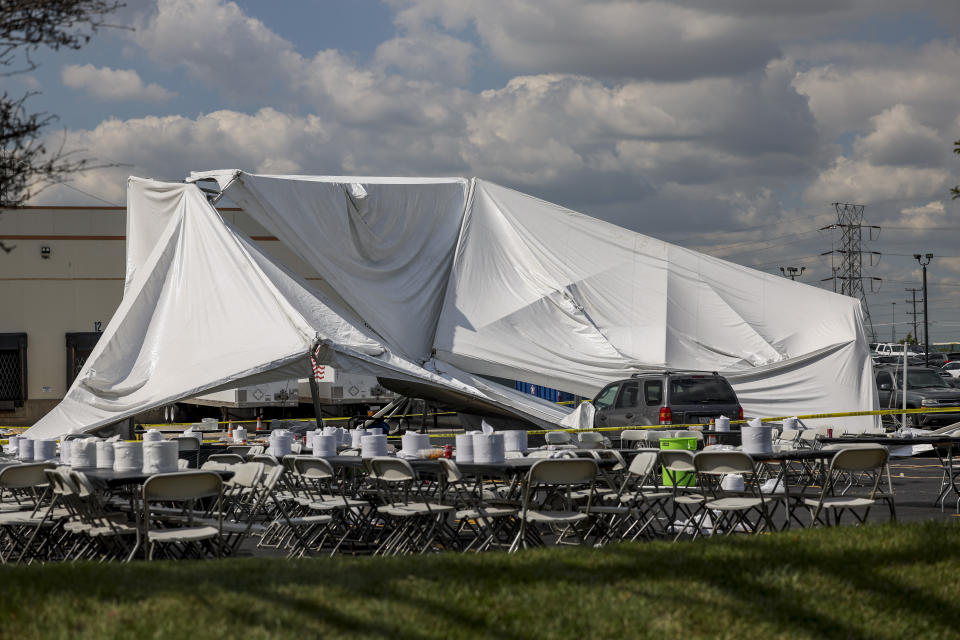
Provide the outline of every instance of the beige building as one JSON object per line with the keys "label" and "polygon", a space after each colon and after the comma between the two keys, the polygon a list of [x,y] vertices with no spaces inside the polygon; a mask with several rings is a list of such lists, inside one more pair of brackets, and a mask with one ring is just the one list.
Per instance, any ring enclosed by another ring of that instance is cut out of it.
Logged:
{"label": "beige building", "polygon": [[[0,251],[0,426],[29,426],[58,404],[121,301],[125,270],[125,209],[121,207],[25,207],[0,210],[0,240],[10,251]],[[246,232],[295,271],[313,280],[318,280],[310,269],[237,209],[220,209],[224,218]]]}

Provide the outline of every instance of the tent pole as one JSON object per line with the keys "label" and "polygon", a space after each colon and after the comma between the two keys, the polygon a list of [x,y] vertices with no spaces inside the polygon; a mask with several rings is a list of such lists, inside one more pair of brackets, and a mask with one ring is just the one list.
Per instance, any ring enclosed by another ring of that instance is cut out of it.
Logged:
{"label": "tent pole", "polygon": [[316,428],[322,431],[323,427],[322,411],[320,404],[320,392],[318,383],[311,370],[311,375],[309,376],[309,380],[313,406],[315,413]]}

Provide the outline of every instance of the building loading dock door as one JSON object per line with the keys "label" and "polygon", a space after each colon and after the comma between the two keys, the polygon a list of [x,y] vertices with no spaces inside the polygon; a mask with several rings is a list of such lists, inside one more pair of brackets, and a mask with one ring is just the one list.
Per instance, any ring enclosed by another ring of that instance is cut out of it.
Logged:
{"label": "building loading dock door", "polygon": [[97,332],[76,332],[74,333],[66,333],[66,347],[67,351],[66,364],[66,387],[68,390],[77,376],[103,333]]}
{"label": "building loading dock door", "polygon": [[27,397],[27,361],[26,357],[27,333],[1,333],[0,338],[0,411],[12,411],[22,406]]}

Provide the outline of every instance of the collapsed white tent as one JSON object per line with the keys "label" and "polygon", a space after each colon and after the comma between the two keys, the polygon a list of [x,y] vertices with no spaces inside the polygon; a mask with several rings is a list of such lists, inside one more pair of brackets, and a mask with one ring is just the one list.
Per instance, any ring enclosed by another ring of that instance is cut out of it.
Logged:
{"label": "collapsed white tent", "polygon": [[[769,416],[874,409],[877,405],[858,301],[661,242],[479,179],[270,176],[218,170],[191,175],[191,182],[215,179],[224,193],[314,269],[324,282],[315,289],[262,252],[254,242],[225,223],[196,186],[131,179],[129,187],[127,284],[122,304],[63,402],[29,432],[41,438],[90,429],[211,389],[239,386],[264,377],[307,376],[307,353],[316,339],[323,341],[322,360],[334,366],[368,373],[471,400],[540,425],[559,423],[568,411],[485,380],[483,376],[519,379],[589,396],[609,382],[649,368],[719,371],[730,378],[748,414]],[[872,417],[845,422],[848,429],[873,425]]]}

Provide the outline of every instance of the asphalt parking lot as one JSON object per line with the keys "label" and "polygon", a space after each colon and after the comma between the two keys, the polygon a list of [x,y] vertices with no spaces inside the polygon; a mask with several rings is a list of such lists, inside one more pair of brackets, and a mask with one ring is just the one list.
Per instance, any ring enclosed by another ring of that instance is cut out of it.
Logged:
{"label": "asphalt parking lot", "polygon": [[[933,505],[940,489],[942,476],[942,467],[938,458],[931,455],[927,457],[898,458],[891,461],[890,468],[895,495],[895,501],[898,520],[909,521],[956,518],[960,517],[957,513],[957,493],[950,492],[947,496],[942,510],[940,504]],[[886,514],[879,511],[871,514],[870,520],[886,520]]]}

